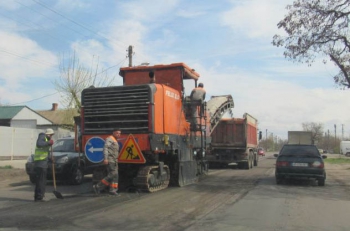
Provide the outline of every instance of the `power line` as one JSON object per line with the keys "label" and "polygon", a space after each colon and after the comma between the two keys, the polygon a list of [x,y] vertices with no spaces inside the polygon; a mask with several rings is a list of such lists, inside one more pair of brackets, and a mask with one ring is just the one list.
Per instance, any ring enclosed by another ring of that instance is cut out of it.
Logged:
{"label": "power line", "polygon": [[[54,9],[50,8],[50,7],[37,0],[32,0],[32,1],[41,6],[60,16],[65,19],[81,27],[90,32],[107,40],[114,43],[117,42],[120,47],[126,47],[129,46],[120,41],[113,39],[107,37],[98,32],[97,32],[82,24],[68,17]],[[43,16],[51,20],[52,21],[57,23],[56,21],[38,11],[31,8],[19,2],[15,1],[16,2],[21,5]],[[89,37],[85,35],[76,30],[72,29],[72,28],[67,26],[67,28],[81,35],[85,38],[87,38]],[[54,36],[49,35],[52,37]]]}
{"label": "power line", "polygon": [[[15,1],[17,3],[37,13],[41,15],[55,23],[57,23],[56,21],[49,17],[34,9],[30,8],[30,7],[25,5],[22,3]],[[89,37],[72,28],[67,26],[67,28],[78,34],[79,34],[85,37],[85,38],[89,38]]]}
{"label": "power line", "polygon": [[60,13],[56,10],[52,9],[46,5],[36,0],[31,0],[34,2],[49,10],[71,22],[91,32],[92,33],[105,39],[112,42],[116,42],[120,43],[119,46],[123,45],[124,46],[128,46],[123,43],[119,41],[110,39],[91,29],[80,23],[75,21]]}
{"label": "power line", "polygon": [[57,91],[56,92],[48,95],[43,96],[38,98],[23,102],[19,103],[17,103],[9,105],[10,106],[18,105],[19,104],[23,104],[38,100],[44,98],[54,95],[60,92]]}
{"label": "power line", "polygon": [[[35,101],[41,99],[54,95],[61,92],[57,91],[54,93],[42,96],[38,98],[23,102],[12,104],[8,105],[10,106],[19,105],[19,104],[23,104]],[[128,58],[125,58],[118,63],[118,64],[111,66],[104,70],[96,74],[96,76],[101,74],[106,71],[112,68],[116,67],[120,64],[123,64],[126,60]],[[80,84],[79,82],[78,84]]]}
{"label": "power line", "polygon": [[[55,23],[57,23],[56,21],[42,13],[23,4],[17,1],[14,1],[17,3],[27,8],[36,13],[41,15]],[[49,33],[45,32],[42,32],[53,38],[59,40],[63,42],[68,42],[70,41],[66,39],[67,37],[68,36],[63,37],[59,36],[62,38],[56,37],[54,36]],[[72,28],[68,26],[65,26],[69,29],[78,34],[83,36],[84,38],[88,39],[89,37]],[[45,28],[37,23],[33,22],[30,22],[37,26],[41,28],[41,29],[45,29]],[[31,27],[33,26],[26,25],[26,26],[36,29],[38,28]],[[94,55],[86,51],[85,52],[91,55]],[[11,20],[15,21],[17,20],[13,20],[15,19],[10,18]],[[25,25],[25,24],[22,23],[20,22],[18,23]],[[3,15],[8,18],[10,17]],[[21,16],[20,18],[22,18]]]}
{"label": "power line", "polygon": [[101,74],[112,68],[119,66],[120,63],[121,65],[120,66],[125,62],[127,58],[124,59],[115,65],[111,66],[104,70],[96,74],[96,76]]}
{"label": "power line", "polygon": [[28,60],[28,61],[36,63],[47,66],[52,66],[56,65],[56,64],[41,62],[40,62],[36,60],[31,59],[20,55],[13,52],[2,49],[0,49],[0,53],[1,52],[17,57],[18,57],[22,59]]}

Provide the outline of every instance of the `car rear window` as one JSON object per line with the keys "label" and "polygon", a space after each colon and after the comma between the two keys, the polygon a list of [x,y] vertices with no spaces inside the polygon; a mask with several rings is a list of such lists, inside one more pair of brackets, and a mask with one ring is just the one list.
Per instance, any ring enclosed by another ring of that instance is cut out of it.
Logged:
{"label": "car rear window", "polygon": [[314,155],[319,156],[319,153],[316,147],[314,146],[299,145],[293,146],[288,146],[288,145],[283,147],[280,153],[280,155]]}

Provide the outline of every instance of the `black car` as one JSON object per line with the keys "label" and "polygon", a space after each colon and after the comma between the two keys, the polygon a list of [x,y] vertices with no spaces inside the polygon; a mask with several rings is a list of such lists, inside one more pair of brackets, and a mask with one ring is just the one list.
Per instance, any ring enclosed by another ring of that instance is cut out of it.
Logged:
{"label": "black car", "polygon": [[326,178],[326,173],[323,159],[328,157],[324,155],[322,157],[315,145],[307,145],[289,144],[285,144],[282,148],[279,154],[274,154],[277,158],[276,162],[275,173],[276,183],[279,184],[281,183],[283,179],[287,179],[291,178],[298,179],[316,179],[319,186],[324,186]]}
{"label": "black car", "polygon": [[[57,180],[67,181],[72,184],[82,184],[84,177],[84,170],[85,162],[82,152],[79,158],[79,153],[75,151],[74,146],[74,137],[64,137],[66,138],[61,138],[56,141],[53,146],[53,152],[55,168],[55,175]],[[26,171],[29,176],[30,181],[35,184],[34,164],[33,160],[34,156],[33,154],[28,157],[26,165]],[[47,178],[52,180],[52,163],[50,160],[49,163],[47,173]],[[78,164],[80,160],[80,165]]]}

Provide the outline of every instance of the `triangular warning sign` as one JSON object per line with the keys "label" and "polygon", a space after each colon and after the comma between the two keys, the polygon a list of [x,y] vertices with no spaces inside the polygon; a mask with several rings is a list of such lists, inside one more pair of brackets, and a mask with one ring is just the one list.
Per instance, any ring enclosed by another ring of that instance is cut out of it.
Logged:
{"label": "triangular warning sign", "polygon": [[122,149],[119,154],[118,158],[118,162],[121,163],[145,163],[146,161],[134,137],[130,134],[127,139],[123,145]]}

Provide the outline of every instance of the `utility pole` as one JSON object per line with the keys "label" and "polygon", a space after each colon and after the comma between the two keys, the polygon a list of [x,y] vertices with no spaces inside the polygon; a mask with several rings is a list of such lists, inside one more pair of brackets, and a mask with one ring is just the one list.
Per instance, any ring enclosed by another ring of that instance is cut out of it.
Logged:
{"label": "utility pole", "polygon": [[344,140],[344,124],[342,124],[342,140]]}
{"label": "utility pole", "polygon": [[335,143],[336,141],[336,124],[334,124],[335,136]]}
{"label": "utility pole", "polygon": [[267,152],[268,147],[267,138],[267,130],[266,128],[265,142],[265,149]]}
{"label": "utility pole", "polygon": [[328,133],[327,146],[327,151],[329,151],[329,139],[330,137],[329,130],[328,128]]}
{"label": "utility pole", "polygon": [[273,133],[271,133],[272,135],[272,151],[274,151],[274,138]]}
{"label": "utility pole", "polygon": [[128,56],[127,56],[129,59],[129,67],[132,67],[132,60],[133,52],[133,48],[130,44],[127,51],[128,51]]}

